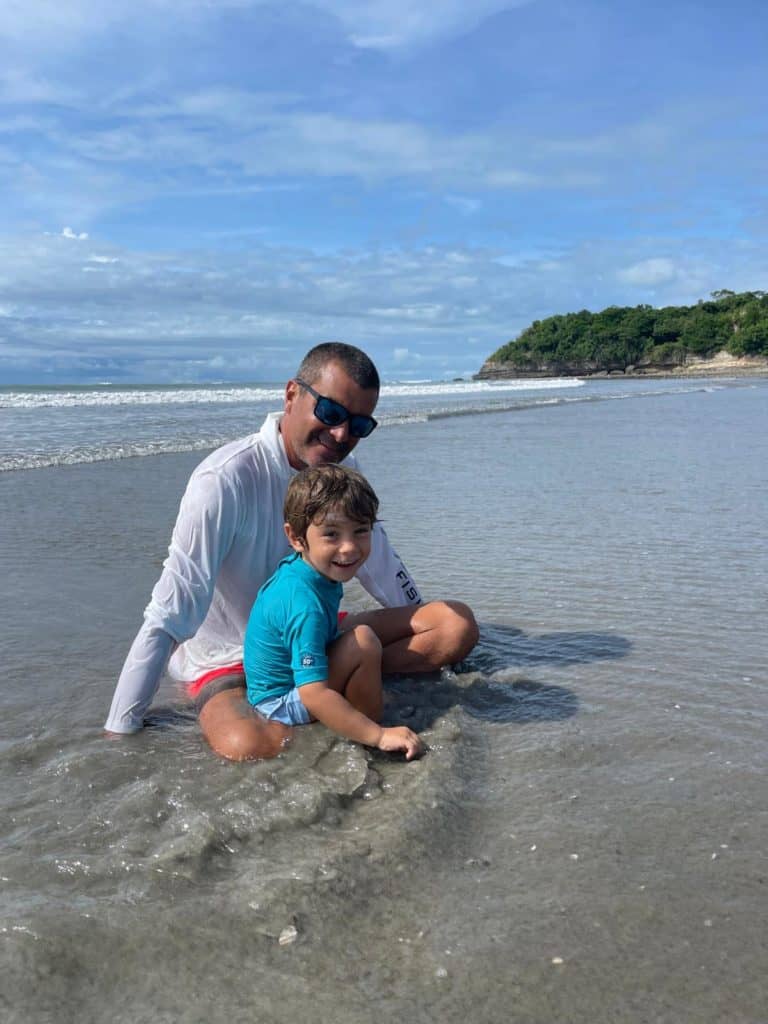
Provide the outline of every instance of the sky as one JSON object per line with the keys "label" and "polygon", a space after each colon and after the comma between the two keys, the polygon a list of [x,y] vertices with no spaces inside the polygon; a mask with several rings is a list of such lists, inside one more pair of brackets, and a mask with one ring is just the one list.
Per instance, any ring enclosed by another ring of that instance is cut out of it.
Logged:
{"label": "sky", "polygon": [[617,305],[693,304],[718,289],[768,289],[768,4],[761,0],[486,0],[261,2],[237,0],[3,0],[0,10],[0,384],[117,382],[278,381],[290,375],[307,349],[320,341],[345,340],[369,351],[385,379],[448,379],[475,373],[487,357],[533,321],[558,313]]}

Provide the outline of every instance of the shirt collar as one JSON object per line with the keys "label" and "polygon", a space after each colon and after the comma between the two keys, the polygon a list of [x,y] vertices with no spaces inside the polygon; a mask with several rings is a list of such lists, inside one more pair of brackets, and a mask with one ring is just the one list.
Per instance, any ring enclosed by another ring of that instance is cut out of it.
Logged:
{"label": "shirt collar", "polygon": [[302,558],[299,552],[294,552],[286,557],[285,561],[291,563],[294,571],[317,589],[323,589],[332,594],[344,589],[341,583],[328,578],[319,572],[309,563]]}

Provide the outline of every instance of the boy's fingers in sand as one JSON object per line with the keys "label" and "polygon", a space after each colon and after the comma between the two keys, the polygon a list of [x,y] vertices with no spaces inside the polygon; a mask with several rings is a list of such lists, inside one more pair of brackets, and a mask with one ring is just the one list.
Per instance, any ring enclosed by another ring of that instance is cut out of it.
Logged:
{"label": "boy's fingers in sand", "polygon": [[380,750],[389,752],[400,751],[404,752],[405,758],[409,761],[422,755],[425,751],[425,747],[418,735],[406,726],[385,728],[378,745]]}

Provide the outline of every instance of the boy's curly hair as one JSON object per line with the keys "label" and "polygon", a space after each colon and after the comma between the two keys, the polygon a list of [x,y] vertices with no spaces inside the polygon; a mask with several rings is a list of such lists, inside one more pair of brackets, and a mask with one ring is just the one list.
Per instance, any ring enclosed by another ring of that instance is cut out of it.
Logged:
{"label": "boy's curly hair", "polygon": [[371,486],[358,471],[335,464],[324,464],[319,466],[306,468],[293,477],[288,488],[284,504],[284,521],[290,525],[296,537],[305,538],[308,526],[313,523],[322,523],[329,512],[340,511],[351,520],[372,525],[376,522],[379,501]]}

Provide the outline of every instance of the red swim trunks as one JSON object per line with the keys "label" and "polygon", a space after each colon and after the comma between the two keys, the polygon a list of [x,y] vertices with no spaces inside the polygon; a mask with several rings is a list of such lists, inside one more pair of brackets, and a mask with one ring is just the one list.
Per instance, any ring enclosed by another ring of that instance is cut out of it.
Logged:
{"label": "red swim trunks", "polygon": [[244,667],[242,661],[230,666],[226,666],[210,670],[191,682],[186,684],[186,688],[187,692],[190,697],[196,697],[206,685],[216,679],[226,675],[231,675],[235,674],[244,675]]}
{"label": "red swim trunks", "polygon": [[[196,697],[205,686],[216,679],[228,675],[244,675],[244,666],[242,661],[228,666],[225,666],[210,670],[191,682],[185,684],[188,695],[192,698]],[[347,611],[339,611],[338,616],[339,625],[347,615]]]}

